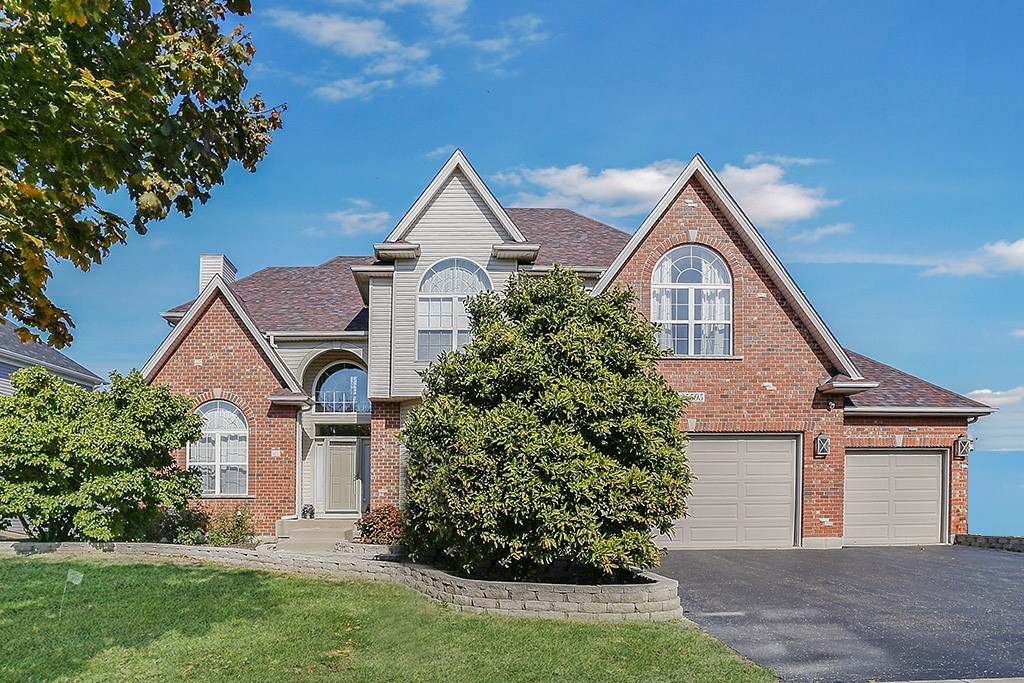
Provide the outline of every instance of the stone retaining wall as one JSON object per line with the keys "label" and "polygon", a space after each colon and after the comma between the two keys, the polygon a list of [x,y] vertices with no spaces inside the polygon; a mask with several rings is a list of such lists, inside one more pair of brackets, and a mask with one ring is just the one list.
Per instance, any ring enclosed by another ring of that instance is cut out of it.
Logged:
{"label": "stone retaining wall", "polygon": [[1024,552],[1024,537],[1016,536],[989,536],[973,534],[959,534],[955,536],[954,543],[958,545],[962,545],[1003,550],[1015,552]]}
{"label": "stone retaining wall", "polygon": [[484,581],[461,578],[426,566],[380,559],[343,551],[319,555],[303,555],[262,548],[252,549],[146,543],[59,543],[3,542],[0,546],[0,557],[49,553],[102,555],[106,553],[196,559],[222,564],[336,577],[389,581],[406,585],[434,600],[460,611],[536,618],[599,621],[666,621],[682,618],[677,582],[651,573],[641,574],[649,583],[621,585],[582,585]]}

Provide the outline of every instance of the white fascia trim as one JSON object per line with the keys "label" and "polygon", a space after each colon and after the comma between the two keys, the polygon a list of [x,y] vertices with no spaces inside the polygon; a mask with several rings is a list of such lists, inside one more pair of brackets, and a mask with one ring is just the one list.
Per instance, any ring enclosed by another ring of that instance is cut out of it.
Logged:
{"label": "white fascia trim", "polygon": [[516,242],[526,243],[526,239],[474,169],[460,149],[456,150],[432,180],[386,239],[385,242],[397,242],[405,238],[429,203],[439,192],[449,177],[457,170],[461,171],[512,239]]}
{"label": "white fascia trim", "polygon": [[365,338],[369,332],[356,330],[354,331],[270,331],[265,334],[272,340],[297,340],[320,339],[330,340],[331,339],[354,339]]}
{"label": "white fascia trim", "polygon": [[503,259],[530,262],[535,260],[540,250],[540,245],[536,244],[511,243],[503,243],[492,245],[492,257],[499,259]]}
{"label": "white fascia trim", "polygon": [[385,243],[374,244],[374,250],[376,258],[380,260],[389,260],[412,259],[418,258],[422,252],[419,244],[407,243]]}
{"label": "white fascia trim", "polygon": [[367,306],[369,303],[369,278],[392,278],[394,274],[395,269],[393,265],[368,265],[366,266],[355,266],[351,268],[363,301]]}
{"label": "white fascia trim", "polygon": [[798,315],[810,329],[822,346],[826,354],[840,372],[855,381],[864,379],[856,366],[802,292],[778,258],[703,158],[698,154],[689,163],[648,216],[596,285],[592,293],[599,294],[607,289],[630,257],[649,234],[656,223],[668,209],[678,194],[689,180],[696,175],[731,220],[738,233],[795,309]]}
{"label": "white fascia trim", "polygon": [[[599,277],[606,269],[600,266],[578,266],[565,265],[564,268],[575,272],[584,277]],[[520,266],[519,270],[527,274],[542,275],[554,271],[555,265],[544,265],[528,264]]]}
{"label": "white fascia trim", "polygon": [[142,371],[144,378],[149,382],[160,362],[206,305],[217,293],[221,293],[242,321],[246,328],[282,378],[290,391],[304,394],[301,386],[262,333],[255,324],[229,287],[227,287],[219,274],[215,274],[204,290],[189,308],[178,324],[172,330],[147,362]]}
{"label": "white fascia trim", "polygon": [[965,407],[951,407],[947,408],[937,407],[903,407],[881,406],[852,406],[844,408],[844,413],[851,414],[873,416],[891,416],[895,415],[916,416],[983,416],[997,412],[999,408],[991,407],[979,407],[975,408]]}
{"label": "white fascia trim", "polygon": [[64,379],[69,379],[73,381],[87,383],[95,387],[101,386],[106,383],[103,379],[95,375],[82,373],[54,365],[47,362],[35,359],[13,352],[2,350],[0,353],[0,358],[6,358],[12,361],[16,364],[25,364],[24,367],[39,366]]}

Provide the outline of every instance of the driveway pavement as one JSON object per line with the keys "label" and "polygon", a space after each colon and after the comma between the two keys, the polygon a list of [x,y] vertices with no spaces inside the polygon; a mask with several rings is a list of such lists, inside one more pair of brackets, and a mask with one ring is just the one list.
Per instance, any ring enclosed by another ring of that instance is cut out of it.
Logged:
{"label": "driveway pavement", "polygon": [[848,548],[839,550],[725,551],[669,551],[657,572],[679,580],[681,602],[689,618],[748,658],[770,667],[787,681],[894,681],[1024,676],[1024,554],[958,546]]}

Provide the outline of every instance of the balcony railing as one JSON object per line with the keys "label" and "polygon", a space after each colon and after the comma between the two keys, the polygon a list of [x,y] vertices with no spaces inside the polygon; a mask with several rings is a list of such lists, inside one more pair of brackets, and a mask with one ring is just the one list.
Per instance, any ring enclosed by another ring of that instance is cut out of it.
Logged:
{"label": "balcony railing", "polygon": [[316,412],[325,413],[369,413],[371,409],[370,401],[365,397],[355,397],[345,392],[320,391],[316,397]]}

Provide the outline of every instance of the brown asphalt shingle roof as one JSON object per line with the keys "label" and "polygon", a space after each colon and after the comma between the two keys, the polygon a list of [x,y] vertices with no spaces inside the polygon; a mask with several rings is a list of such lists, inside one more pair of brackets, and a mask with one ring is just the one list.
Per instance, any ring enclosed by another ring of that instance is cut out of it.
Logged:
{"label": "brown asphalt shingle roof", "polygon": [[936,408],[970,408],[989,409],[986,405],[906,373],[866,356],[847,350],[847,352],[863,375],[866,380],[880,382],[878,387],[851,396],[846,400],[849,406]]}
{"label": "brown asphalt shingle roof", "polygon": [[570,210],[550,208],[507,208],[506,212],[530,243],[541,245],[535,265],[551,265],[556,263],[567,266],[607,268],[631,238],[630,234]]}
{"label": "brown asphalt shingle roof", "polygon": [[[318,266],[288,267],[274,267],[266,268],[234,282],[229,286],[242,301],[256,326],[263,331],[358,331],[367,329],[367,312],[351,270],[353,266],[369,265],[376,260],[371,256],[340,256]],[[170,310],[175,313],[184,313],[193,302],[188,302]]]}

